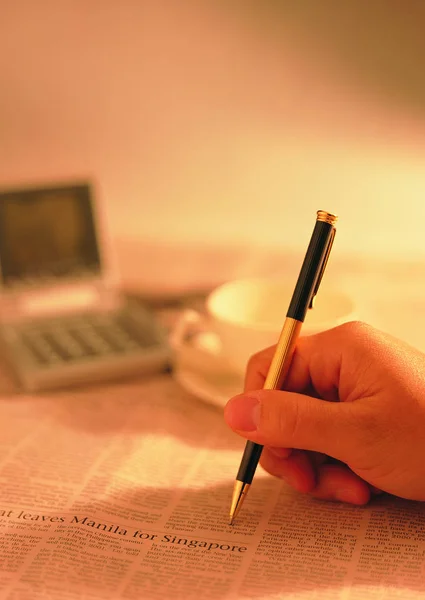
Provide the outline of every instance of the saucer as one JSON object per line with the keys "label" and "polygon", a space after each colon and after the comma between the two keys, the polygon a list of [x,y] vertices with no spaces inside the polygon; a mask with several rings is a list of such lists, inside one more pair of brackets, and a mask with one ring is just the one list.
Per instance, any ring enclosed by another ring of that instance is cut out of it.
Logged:
{"label": "saucer", "polygon": [[230,398],[243,392],[243,380],[238,386],[236,380],[233,384],[220,378],[221,374],[219,372],[217,377],[214,381],[209,379],[202,374],[194,372],[182,370],[177,370],[174,376],[177,382],[188,392],[201,400],[219,407],[224,408]]}
{"label": "saucer", "polygon": [[194,396],[210,404],[223,408],[231,397],[241,393],[244,385],[244,376],[231,369],[214,344],[214,338],[207,332],[201,332],[175,348],[174,365],[174,377],[181,387]]}

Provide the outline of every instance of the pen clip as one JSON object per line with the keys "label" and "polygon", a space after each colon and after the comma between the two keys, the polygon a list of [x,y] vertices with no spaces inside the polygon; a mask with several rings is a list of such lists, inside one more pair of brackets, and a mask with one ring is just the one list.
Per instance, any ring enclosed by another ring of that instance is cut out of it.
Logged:
{"label": "pen clip", "polygon": [[309,309],[314,309],[314,302],[324,274],[328,261],[333,244],[336,232],[337,230],[333,227],[331,235],[322,264],[317,280],[309,305]]}

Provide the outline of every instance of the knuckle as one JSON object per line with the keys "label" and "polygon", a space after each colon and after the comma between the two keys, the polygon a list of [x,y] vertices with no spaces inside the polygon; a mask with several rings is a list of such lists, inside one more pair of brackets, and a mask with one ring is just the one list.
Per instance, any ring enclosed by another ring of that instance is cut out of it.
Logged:
{"label": "knuckle", "polygon": [[368,338],[374,335],[374,328],[370,325],[362,321],[358,320],[353,320],[355,321],[350,321],[339,326],[339,330],[342,335],[348,335],[354,338],[363,337],[367,337]]}
{"label": "knuckle", "polygon": [[369,350],[377,345],[381,339],[381,335],[373,326],[361,321],[351,321],[339,326],[339,341],[351,354],[355,354],[361,351],[362,353],[365,349]]}

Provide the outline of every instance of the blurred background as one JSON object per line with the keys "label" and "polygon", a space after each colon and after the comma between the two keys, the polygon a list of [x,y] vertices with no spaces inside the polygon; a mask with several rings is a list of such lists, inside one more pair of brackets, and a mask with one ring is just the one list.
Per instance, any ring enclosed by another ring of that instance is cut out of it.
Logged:
{"label": "blurred background", "polygon": [[108,220],[122,275],[133,286],[170,288],[196,281],[219,280],[266,270],[275,253],[304,253],[317,209],[322,208],[340,215],[335,259],[353,260],[360,272],[374,260],[404,265],[407,260],[420,266],[414,277],[423,276],[425,205],[425,38],[423,31],[425,4],[419,0],[341,3],[337,0],[262,1],[214,0],[7,0],[2,3],[0,25],[0,186],[91,177],[96,185],[96,193]]}

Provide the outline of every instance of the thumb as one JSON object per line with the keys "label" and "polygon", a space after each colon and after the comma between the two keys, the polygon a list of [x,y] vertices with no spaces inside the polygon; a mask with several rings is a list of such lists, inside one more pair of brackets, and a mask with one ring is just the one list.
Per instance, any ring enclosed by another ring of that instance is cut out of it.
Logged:
{"label": "thumb", "polygon": [[328,402],[297,393],[282,391],[260,390],[236,396],[229,401],[225,408],[224,416],[227,423],[235,432],[248,439],[259,444],[276,447],[293,448],[320,452],[346,462],[353,458],[353,453],[359,446],[359,438],[361,434],[355,403]]}

